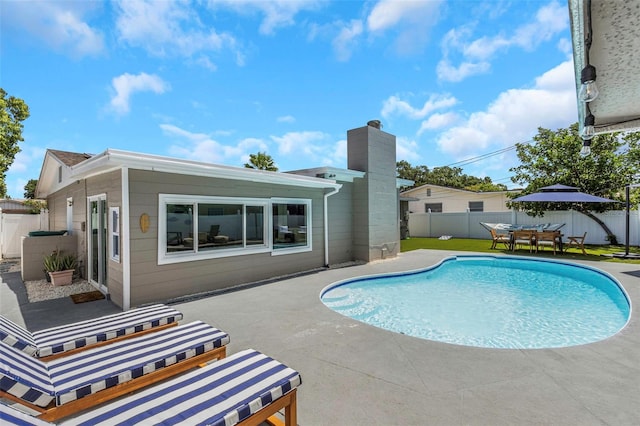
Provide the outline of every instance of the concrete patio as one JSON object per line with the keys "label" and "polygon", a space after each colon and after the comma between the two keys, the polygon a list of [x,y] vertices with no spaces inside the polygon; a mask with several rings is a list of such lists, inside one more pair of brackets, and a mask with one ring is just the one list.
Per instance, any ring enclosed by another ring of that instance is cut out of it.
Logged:
{"label": "concrete patio", "polygon": [[[602,425],[640,425],[640,321],[636,309],[627,328],[607,340],[583,346],[542,350],[510,350],[464,347],[429,341],[389,332],[343,317],[324,306],[318,297],[322,288],[338,280],[363,275],[421,268],[436,263],[453,252],[421,250],[402,254],[398,258],[345,268],[327,270],[242,290],[175,304],[185,315],[184,321],[200,319],[227,331],[231,337],[230,354],[245,348],[258,349],[299,371],[303,379],[298,398],[298,422],[302,425],[509,425],[513,424]],[[3,272],[0,290],[2,314],[32,330],[117,312],[118,308],[105,300],[75,305],[68,298],[28,304],[19,272]],[[623,284],[634,306],[640,306],[640,265],[605,262],[584,262],[611,274]]]}

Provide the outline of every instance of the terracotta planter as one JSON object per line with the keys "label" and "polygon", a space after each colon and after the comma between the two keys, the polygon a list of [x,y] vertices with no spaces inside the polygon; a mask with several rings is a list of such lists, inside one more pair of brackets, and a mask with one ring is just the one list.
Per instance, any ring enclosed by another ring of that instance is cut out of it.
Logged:
{"label": "terracotta planter", "polygon": [[53,272],[49,272],[51,279],[52,285],[57,286],[68,285],[72,283],[74,270],[72,268],[71,270],[57,271]]}

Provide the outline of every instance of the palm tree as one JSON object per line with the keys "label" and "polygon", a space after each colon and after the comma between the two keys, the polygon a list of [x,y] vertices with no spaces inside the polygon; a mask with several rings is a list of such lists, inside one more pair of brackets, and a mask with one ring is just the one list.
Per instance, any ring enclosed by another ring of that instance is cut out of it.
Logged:
{"label": "palm tree", "polygon": [[259,152],[256,154],[250,154],[249,163],[245,163],[244,166],[246,168],[250,168],[259,170],[274,171],[278,171],[278,167],[276,166],[274,161],[272,157],[264,152]]}

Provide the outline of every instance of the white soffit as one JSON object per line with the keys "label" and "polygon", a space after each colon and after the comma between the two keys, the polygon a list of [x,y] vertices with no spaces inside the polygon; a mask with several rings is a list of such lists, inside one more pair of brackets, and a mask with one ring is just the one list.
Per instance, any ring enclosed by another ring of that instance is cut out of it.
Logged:
{"label": "white soffit", "polygon": [[332,180],[322,179],[284,173],[271,172],[245,168],[226,166],[181,159],[110,149],[72,167],[72,177],[76,179],[86,178],[125,167],[132,169],[156,171],[161,172],[236,180],[283,185],[313,188],[332,188],[339,189],[341,185]]}
{"label": "white soffit", "polygon": [[[580,88],[581,71],[586,64],[586,38],[589,32],[588,19],[589,2],[591,2],[592,44],[589,53],[589,61],[596,69],[596,81],[599,91],[598,97],[588,105],[595,118],[595,129],[597,134],[621,131],[640,131],[640,0],[568,0],[573,44],[574,70],[576,77],[576,94]],[[585,102],[578,101],[579,121],[582,127],[586,113]]]}

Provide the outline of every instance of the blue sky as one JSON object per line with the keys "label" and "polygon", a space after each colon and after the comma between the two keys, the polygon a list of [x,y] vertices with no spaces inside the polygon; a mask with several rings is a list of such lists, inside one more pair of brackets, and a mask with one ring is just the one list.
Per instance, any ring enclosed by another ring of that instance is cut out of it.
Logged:
{"label": "blue sky", "polygon": [[[251,153],[266,151],[282,171],[321,166],[346,168],[346,132],[373,119],[381,119],[384,130],[397,136],[397,159],[431,167],[450,165],[531,140],[539,127],[557,129],[578,121],[568,11],[565,1],[438,0],[314,1],[218,0],[200,1],[8,1],[2,2],[0,84],[9,94],[26,100],[32,116],[24,122],[22,150],[7,174],[8,195],[21,199],[26,181],[38,177],[46,148],[97,154],[109,148],[178,157],[241,167]],[[513,149],[462,165],[464,172],[513,187],[508,169],[518,163]]]}

